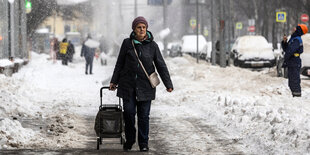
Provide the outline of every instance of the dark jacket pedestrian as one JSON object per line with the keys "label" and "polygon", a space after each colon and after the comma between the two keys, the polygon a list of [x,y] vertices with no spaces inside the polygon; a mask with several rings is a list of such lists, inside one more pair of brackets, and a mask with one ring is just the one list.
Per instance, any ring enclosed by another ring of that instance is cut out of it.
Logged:
{"label": "dark jacket pedestrian", "polygon": [[95,49],[97,48],[94,48],[87,44],[87,41],[90,41],[91,38],[89,36],[88,39],[83,43],[81,51],[81,57],[85,57],[86,63],[85,74],[88,74],[88,66],[89,68],[89,73],[92,74],[94,73],[92,71],[93,67],[93,61],[95,54]]}
{"label": "dark jacket pedestrian", "polygon": [[75,48],[73,44],[72,45],[71,41],[69,41],[68,52],[68,58],[69,62],[72,62],[73,61],[73,57],[75,52]]}
{"label": "dark jacket pedestrian", "polygon": [[134,50],[132,43],[133,42],[142,63],[149,75],[155,71],[155,66],[161,78],[163,83],[167,89],[168,92],[172,92],[173,87],[167,67],[157,44],[153,39],[153,36],[151,32],[147,31],[148,24],[144,17],[139,16],[133,21],[132,26],[133,31],[128,38],[123,41],[110,84],[110,89],[115,91],[115,88],[118,84],[117,92],[117,96],[123,98],[124,108],[125,132],[126,138],[126,142],[123,146],[124,150],[130,150],[135,142],[136,134],[135,123],[136,107],[138,112],[138,140],[140,151],[148,151],[149,117],[151,104],[151,100],[155,99],[156,88],[153,89],[139,62]]}
{"label": "dark jacket pedestrian", "polygon": [[301,82],[300,78],[301,60],[300,56],[303,52],[303,43],[301,37],[301,36],[305,34],[309,31],[308,30],[307,26],[303,24],[299,24],[294,30],[293,34],[292,34],[290,39],[287,43],[287,40],[285,36],[282,42],[282,47],[285,52],[284,59],[283,67],[287,67],[288,69],[288,80],[290,89],[292,93],[293,97],[300,97],[301,95],[301,89],[300,82]]}

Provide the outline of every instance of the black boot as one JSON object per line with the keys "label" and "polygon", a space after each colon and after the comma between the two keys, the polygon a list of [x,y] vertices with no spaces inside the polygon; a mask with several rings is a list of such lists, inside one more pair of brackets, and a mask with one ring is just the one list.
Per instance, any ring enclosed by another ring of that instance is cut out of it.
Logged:
{"label": "black boot", "polygon": [[140,151],[143,152],[148,152],[149,150],[149,148],[147,144],[143,144],[138,147],[140,147]]}
{"label": "black boot", "polygon": [[293,97],[301,97],[301,92],[292,92]]}
{"label": "black boot", "polygon": [[133,144],[131,143],[125,142],[123,146],[123,150],[126,151],[128,151],[132,149]]}

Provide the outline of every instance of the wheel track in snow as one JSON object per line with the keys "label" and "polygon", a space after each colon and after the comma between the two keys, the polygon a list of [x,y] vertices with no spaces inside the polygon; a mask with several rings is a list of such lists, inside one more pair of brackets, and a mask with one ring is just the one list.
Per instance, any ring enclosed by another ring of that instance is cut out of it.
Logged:
{"label": "wheel track in snow", "polygon": [[229,138],[229,135],[223,130],[219,128],[215,125],[206,124],[202,124],[201,121],[202,118],[171,118],[156,117],[151,119],[150,141],[154,141],[156,145],[154,146],[162,146],[160,147],[155,147],[153,149],[160,148],[160,150],[156,150],[155,153],[166,154],[245,154],[239,149],[242,144],[241,144],[238,138]]}

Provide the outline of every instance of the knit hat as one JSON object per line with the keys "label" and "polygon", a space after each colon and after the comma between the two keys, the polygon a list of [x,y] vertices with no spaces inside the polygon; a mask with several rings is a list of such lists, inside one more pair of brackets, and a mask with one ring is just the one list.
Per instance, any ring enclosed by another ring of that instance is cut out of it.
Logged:
{"label": "knit hat", "polygon": [[132,23],[132,29],[134,30],[139,23],[142,23],[146,25],[146,30],[148,27],[148,23],[144,17],[140,16],[136,18],[135,18],[133,22]]}
{"label": "knit hat", "polygon": [[308,29],[306,25],[304,24],[298,24],[298,25],[301,29],[304,35],[305,34],[308,32]]}

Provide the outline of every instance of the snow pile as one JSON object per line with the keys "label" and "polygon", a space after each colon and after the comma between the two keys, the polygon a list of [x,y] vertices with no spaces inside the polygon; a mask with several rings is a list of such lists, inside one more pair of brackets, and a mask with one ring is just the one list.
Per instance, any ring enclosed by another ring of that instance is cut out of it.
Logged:
{"label": "snow pile", "polygon": [[37,133],[30,129],[24,128],[22,126],[19,121],[16,121],[6,118],[2,120],[0,120],[0,149],[5,149],[15,147],[15,148],[19,148],[23,147],[24,144],[27,144],[36,139],[34,137]]}
{"label": "snow pile", "polygon": [[6,59],[0,59],[0,67],[7,67],[15,65],[10,61],[11,60]]}
{"label": "snow pile", "polygon": [[[292,98],[287,85],[287,79],[275,77],[275,70],[265,70],[261,72],[254,72],[249,70],[233,67],[221,68],[213,66],[203,62],[196,64],[193,58],[185,56],[171,59],[167,61],[175,88],[172,94],[166,93],[162,85],[157,88],[158,92],[151,116],[162,119],[161,123],[169,122],[172,123],[171,128],[167,127],[166,132],[172,132],[178,135],[185,135],[178,138],[166,134],[167,138],[163,138],[165,142],[173,147],[178,148],[186,144],[186,148],[182,149],[183,153],[205,153],[211,151],[223,153],[268,154],[302,154],[310,151],[310,100],[310,84],[308,80],[303,80],[301,84],[303,92],[303,97],[299,98]],[[218,144],[218,138],[229,144],[225,146]],[[200,137],[196,140],[192,141],[185,136]],[[181,151],[176,149],[173,152]],[[173,142],[169,141],[173,138]],[[207,142],[207,146],[203,145]]]}
{"label": "snow pile", "polygon": [[241,60],[257,58],[268,59],[274,59],[274,55],[272,50],[272,46],[268,44],[267,40],[262,36],[243,36],[238,38],[232,48],[232,52],[234,50],[240,54],[240,55],[239,59]]}

